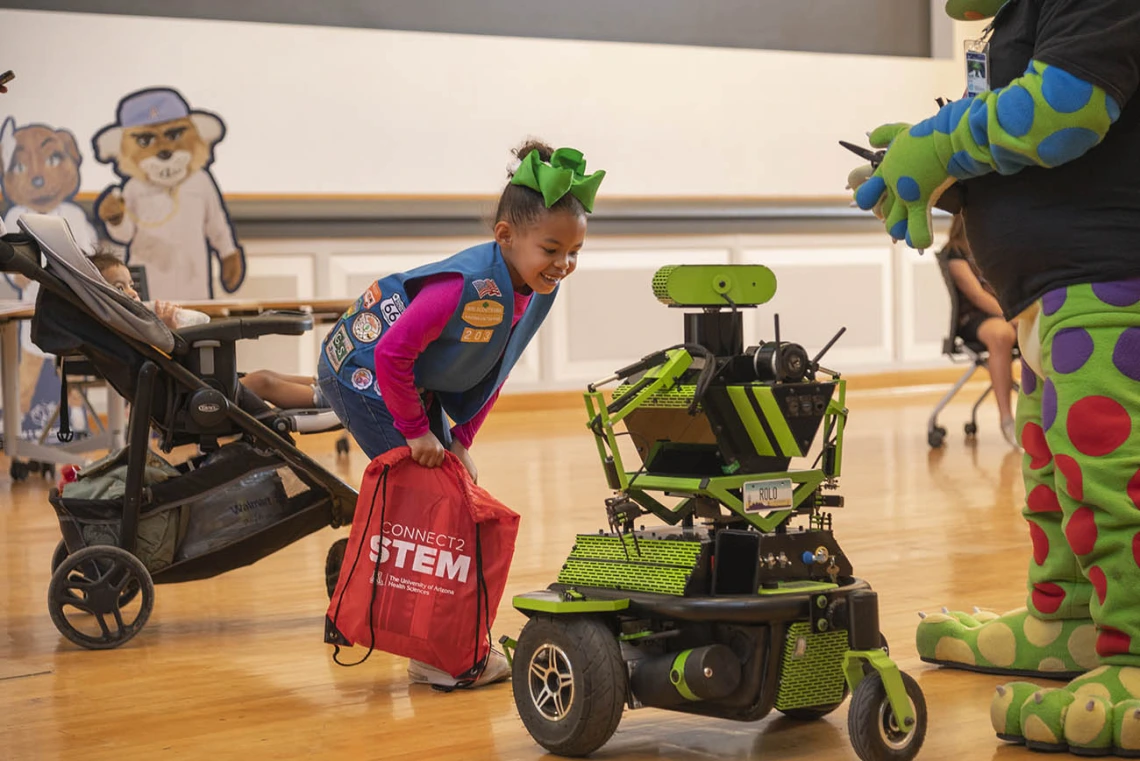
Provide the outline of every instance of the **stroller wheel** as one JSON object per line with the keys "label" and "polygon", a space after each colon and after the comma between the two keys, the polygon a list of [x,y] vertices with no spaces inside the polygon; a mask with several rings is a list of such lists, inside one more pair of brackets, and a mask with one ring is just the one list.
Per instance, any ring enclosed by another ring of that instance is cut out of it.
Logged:
{"label": "stroller wheel", "polygon": [[141,561],[121,548],[106,545],[85,548],[64,557],[54,572],[48,588],[48,607],[51,618],[58,630],[71,642],[89,649],[112,649],[130,640],[143,628],[153,608],[154,598],[154,585],[149,573]]}
{"label": "stroller wheel", "polygon": [[346,550],[348,539],[342,538],[333,543],[327,553],[325,573],[326,577],[326,587],[328,596],[331,600],[335,591]]}

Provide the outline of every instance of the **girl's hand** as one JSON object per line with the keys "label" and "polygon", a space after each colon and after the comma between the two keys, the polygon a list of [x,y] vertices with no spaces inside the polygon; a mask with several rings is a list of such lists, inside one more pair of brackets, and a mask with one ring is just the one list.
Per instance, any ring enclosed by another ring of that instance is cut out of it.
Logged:
{"label": "girl's hand", "polygon": [[439,466],[444,462],[446,451],[434,433],[429,432],[421,436],[407,440],[413,460],[422,466],[434,468]]}
{"label": "girl's hand", "polygon": [[453,440],[451,445],[450,450],[463,464],[471,476],[473,483],[477,483],[478,479],[478,471],[468,449],[462,443],[457,440]]}

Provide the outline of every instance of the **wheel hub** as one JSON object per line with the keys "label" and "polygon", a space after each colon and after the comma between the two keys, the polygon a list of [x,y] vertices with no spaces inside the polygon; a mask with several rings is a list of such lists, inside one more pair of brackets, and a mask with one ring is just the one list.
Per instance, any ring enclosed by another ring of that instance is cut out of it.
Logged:
{"label": "wheel hub", "polygon": [[550,721],[561,721],[567,716],[573,704],[575,689],[574,673],[569,659],[562,649],[550,643],[546,643],[535,650],[528,666],[528,684],[531,701],[541,716]]}

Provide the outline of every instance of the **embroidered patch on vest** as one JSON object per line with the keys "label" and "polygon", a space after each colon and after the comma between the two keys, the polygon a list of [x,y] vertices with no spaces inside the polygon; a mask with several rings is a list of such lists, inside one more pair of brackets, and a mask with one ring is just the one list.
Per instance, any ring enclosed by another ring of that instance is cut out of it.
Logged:
{"label": "embroidered patch on vest", "polygon": [[357,313],[362,309],[362,299],[360,297],[348,307],[342,316],[345,321]]}
{"label": "embroidered patch on vest", "polygon": [[352,332],[354,337],[359,341],[365,344],[374,342],[379,336],[381,331],[380,320],[375,315],[370,312],[363,312],[356,317],[352,326]]}
{"label": "embroidered patch on vest", "polygon": [[371,371],[365,368],[357,368],[353,373],[351,377],[351,382],[354,387],[359,390],[364,390],[371,386],[373,381],[373,375]]}
{"label": "embroidered patch on vest", "polygon": [[463,307],[462,319],[470,325],[481,328],[493,327],[502,323],[504,316],[504,307],[502,303],[491,301],[473,301],[468,303]]}
{"label": "embroidered patch on vest", "polygon": [[326,341],[325,352],[332,368],[335,372],[339,372],[345,361],[354,348],[346,327],[342,321]]}
{"label": "embroidered patch on vest", "polygon": [[461,336],[460,341],[470,343],[488,343],[493,335],[494,331],[489,329],[478,329],[465,327]]}
{"label": "embroidered patch on vest", "polygon": [[405,306],[399,293],[395,293],[390,297],[380,302],[380,308],[381,314],[386,323],[390,326],[396,321],[405,309]]}
{"label": "embroidered patch on vest", "polygon": [[363,308],[368,309],[380,301],[382,295],[382,291],[377,283],[372,283],[361,297]]}
{"label": "embroidered patch on vest", "polygon": [[486,298],[490,296],[502,297],[502,293],[496,283],[493,279],[488,278],[486,279],[478,279],[471,281],[476,290],[479,298]]}

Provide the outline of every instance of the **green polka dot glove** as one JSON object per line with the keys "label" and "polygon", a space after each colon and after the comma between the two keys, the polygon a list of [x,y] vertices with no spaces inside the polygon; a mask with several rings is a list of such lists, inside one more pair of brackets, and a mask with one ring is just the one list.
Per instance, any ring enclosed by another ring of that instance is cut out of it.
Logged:
{"label": "green polka dot glove", "polygon": [[932,244],[932,209],[944,191],[955,182],[993,172],[1012,175],[1027,166],[1054,167],[1077,158],[1099,143],[1120,114],[1120,107],[1105,91],[1058,68],[1032,60],[1026,73],[1005,87],[947,104],[934,116],[912,126],[905,124],[884,124],[870,134],[872,147],[889,149],[871,178],[855,189],[854,198],[860,209],[874,210],[893,239],[904,240],[912,248],[925,249]]}

